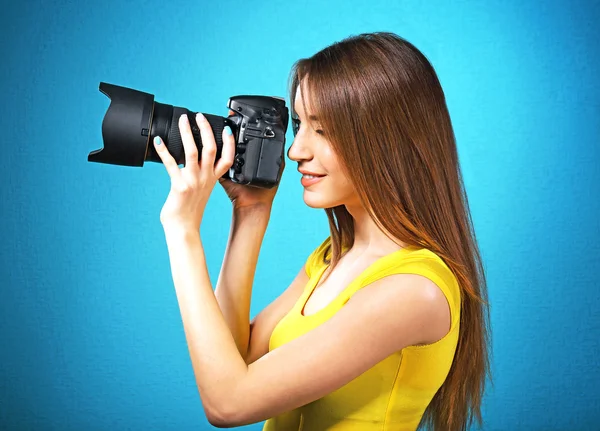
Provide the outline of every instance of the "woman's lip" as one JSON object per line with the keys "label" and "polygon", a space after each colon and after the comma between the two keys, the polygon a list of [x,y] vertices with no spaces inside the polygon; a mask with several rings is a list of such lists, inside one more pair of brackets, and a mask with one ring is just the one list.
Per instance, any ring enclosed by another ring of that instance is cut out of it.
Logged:
{"label": "woman's lip", "polygon": [[326,176],[325,175],[314,178],[305,178],[303,175],[301,178],[301,184],[305,187],[311,186],[312,185],[318,182],[324,178]]}

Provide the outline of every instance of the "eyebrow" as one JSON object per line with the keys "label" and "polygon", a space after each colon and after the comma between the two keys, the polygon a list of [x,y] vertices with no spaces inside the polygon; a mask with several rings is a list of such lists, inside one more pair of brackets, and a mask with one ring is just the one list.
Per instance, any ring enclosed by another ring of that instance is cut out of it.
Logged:
{"label": "eyebrow", "polygon": [[[315,115],[309,115],[309,120],[318,121],[319,121],[318,117]],[[298,113],[297,110],[294,110],[296,114],[297,117]]]}

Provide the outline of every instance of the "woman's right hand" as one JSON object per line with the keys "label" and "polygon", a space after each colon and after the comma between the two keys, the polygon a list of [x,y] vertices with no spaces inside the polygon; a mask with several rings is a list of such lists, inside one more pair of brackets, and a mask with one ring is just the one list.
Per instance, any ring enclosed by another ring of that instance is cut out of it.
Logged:
{"label": "woman's right hand", "polygon": [[[279,183],[275,186],[269,189],[260,188],[246,185],[237,184],[229,179],[219,178],[219,182],[232,202],[234,209],[247,208],[271,208]],[[285,157],[282,157],[282,163],[280,167],[280,178],[283,173],[285,162]],[[234,115],[233,111],[229,109],[229,116]],[[229,136],[228,139],[234,139],[233,136]]]}
{"label": "woman's right hand", "polygon": [[[275,186],[269,189],[255,187],[241,184],[237,184],[230,180],[220,177],[219,181],[232,203],[234,209],[247,208],[271,208],[279,183]],[[280,176],[283,172],[286,161],[282,157],[282,163],[280,167]]]}

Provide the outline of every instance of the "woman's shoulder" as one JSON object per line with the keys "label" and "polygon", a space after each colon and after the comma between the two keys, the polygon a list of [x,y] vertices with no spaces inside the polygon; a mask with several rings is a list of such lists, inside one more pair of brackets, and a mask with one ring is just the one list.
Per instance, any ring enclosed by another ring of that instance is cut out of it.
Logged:
{"label": "woman's shoulder", "polygon": [[427,248],[409,247],[408,253],[406,255],[407,259],[405,260],[408,262],[412,261],[423,262],[434,262],[446,271],[450,271],[449,267],[441,256],[433,251]]}
{"label": "woman's shoulder", "polygon": [[[440,255],[427,248],[414,246],[408,246],[399,253],[393,253],[389,255],[390,260],[386,259],[385,266],[391,269],[397,266],[403,266],[408,265],[413,267],[418,266],[423,268],[432,270],[440,275],[444,274],[445,278],[454,278],[451,270]],[[315,247],[307,258],[305,266],[307,274],[310,278],[324,263],[324,260],[331,258],[332,251],[331,248],[331,236],[328,236]]]}
{"label": "woman's shoulder", "polygon": [[[397,257],[398,260],[403,260],[407,258],[411,260],[420,259],[432,259],[437,261],[444,265],[446,265],[439,255],[428,249],[414,246],[409,246],[401,253],[392,253],[393,257]],[[306,262],[307,266],[318,266],[322,263],[324,258],[328,259],[331,258],[332,251],[331,246],[331,236],[328,236],[317,245],[311,252],[308,257]],[[342,251],[346,251],[347,247],[342,247]]]}

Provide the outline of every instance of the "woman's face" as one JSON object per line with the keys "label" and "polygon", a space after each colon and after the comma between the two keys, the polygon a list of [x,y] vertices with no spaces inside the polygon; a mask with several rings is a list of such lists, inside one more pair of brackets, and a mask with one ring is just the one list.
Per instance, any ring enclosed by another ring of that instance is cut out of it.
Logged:
{"label": "woman's face", "polygon": [[299,129],[288,152],[288,158],[297,162],[299,171],[306,171],[322,176],[315,182],[302,174],[301,180],[304,190],[303,198],[307,205],[314,208],[330,208],[342,205],[357,205],[358,199],[354,187],[350,181],[342,172],[340,164],[327,139],[327,131],[322,128],[318,120],[311,119],[312,114],[308,95],[304,94],[304,102],[308,112],[304,112],[302,101],[302,92],[300,84],[296,91],[294,109],[298,116],[299,124]]}

